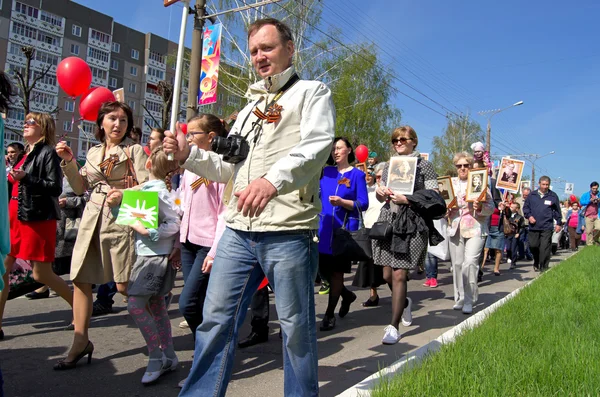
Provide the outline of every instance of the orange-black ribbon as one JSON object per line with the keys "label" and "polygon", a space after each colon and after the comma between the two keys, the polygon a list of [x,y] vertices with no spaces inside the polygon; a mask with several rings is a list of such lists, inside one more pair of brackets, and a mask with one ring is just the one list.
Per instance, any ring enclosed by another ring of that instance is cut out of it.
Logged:
{"label": "orange-black ribbon", "polygon": [[108,158],[99,164],[100,169],[104,172],[107,177],[110,177],[112,171],[115,165],[119,160],[119,156],[116,154],[111,154]]}
{"label": "orange-black ribbon", "polygon": [[342,178],[338,181],[338,185],[344,185],[348,188],[350,188],[350,179],[349,179],[345,177],[343,178]]}
{"label": "orange-black ribbon", "polygon": [[253,113],[261,120],[265,120],[269,123],[274,123],[278,122],[281,118],[281,112],[283,109],[283,107],[277,104],[273,104],[273,105],[269,107],[266,114],[259,109],[258,107],[254,109]]}
{"label": "orange-black ribbon", "polygon": [[207,188],[210,183],[211,182],[207,179],[203,177],[201,177],[195,181],[190,185],[192,189],[192,190],[196,190],[199,187],[204,184],[205,186],[206,184]]}

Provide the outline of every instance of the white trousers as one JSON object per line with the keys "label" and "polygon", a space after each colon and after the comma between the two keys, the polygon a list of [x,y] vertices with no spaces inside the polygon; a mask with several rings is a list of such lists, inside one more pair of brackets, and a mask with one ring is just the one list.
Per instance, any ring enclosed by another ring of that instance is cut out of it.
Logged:
{"label": "white trousers", "polygon": [[455,235],[450,238],[449,248],[453,270],[454,298],[455,302],[463,301],[464,304],[473,304],[477,302],[478,296],[477,276],[479,268],[479,260],[486,238],[480,236],[469,238],[464,238],[460,236],[460,231],[457,231]]}

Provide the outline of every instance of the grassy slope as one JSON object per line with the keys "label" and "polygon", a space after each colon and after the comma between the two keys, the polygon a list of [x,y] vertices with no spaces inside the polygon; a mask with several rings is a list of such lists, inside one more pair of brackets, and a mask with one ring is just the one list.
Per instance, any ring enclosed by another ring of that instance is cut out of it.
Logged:
{"label": "grassy slope", "polygon": [[545,274],[496,311],[478,327],[461,335],[454,344],[443,346],[439,352],[426,358],[421,366],[396,377],[390,383],[382,383],[373,392],[372,397],[389,396],[529,396],[600,395],[600,247],[588,247]]}

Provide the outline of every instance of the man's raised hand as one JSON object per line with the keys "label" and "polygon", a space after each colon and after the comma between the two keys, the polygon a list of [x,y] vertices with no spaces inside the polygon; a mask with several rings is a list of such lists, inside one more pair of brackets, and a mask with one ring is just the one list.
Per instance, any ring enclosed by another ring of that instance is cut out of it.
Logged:
{"label": "man's raised hand", "polygon": [[162,144],[164,149],[165,153],[169,154],[173,154],[173,158],[183,163],[189,156],[190,152],[190,148],[187,142],[186,137],[182,130],[179,122],[176,122],[176,129],[174,133],[170,131],[165,131],[165,137]]}

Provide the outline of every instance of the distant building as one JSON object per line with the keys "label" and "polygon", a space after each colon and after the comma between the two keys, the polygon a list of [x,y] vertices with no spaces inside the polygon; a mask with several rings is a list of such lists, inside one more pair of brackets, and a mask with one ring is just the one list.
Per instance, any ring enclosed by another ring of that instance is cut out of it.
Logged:
{"label": "distant building", "polygon": [[[168,66],[167,57],[175,57],[178,44],[151,33],[143,33],[117,23],[109,16],[69,0],[0,0],[0,64],[4,64],[5,71],[14,75],[15,70],[25,71],[26,59],[21,50],[22,46],[33,46],[36,50],[32,68],[34,75],[38,75],[50,64],[51,70],[38,84],[30,106],[33,111],[48,112],[59,109],[56,119],[58,136],[67,133],[67,141],[79,159],[84,159],[89,147],[97,143],[93,138],[96,123],[84,121],[80,123],[76,104],[59,87],[56,76],[56,67],[63,58],[74,56],[82,58],[90,65],[93,77],[92,86],[103,86],[112,90],[123,88],[126,101],[133,110],[135,124],[143,129],[142,143],[146,143],[152,126],[156,124],[144,109],[143,104],[157,121],[161,122],[163,102],[157,91],[158,81],[165,80],[173,83],[175,72],[174,62],[169,62],[174,66]],[[22,137],[10,129],[22,131],[25,113],[17,100],[6,116],[5,144],[15,141],[22,141]],[[213,106],[203,106],[200,112],[212,112],[226,118],[225,110],[233,111],[243,106],[242,99],[229,94],[221,88],[218,92],[219,102]],[[188,97],[188,79],[184,75],[180,99],[181,121],[184,121]],[[83,133],[77,128],[71,131],[72,119],[82,128]]]}

